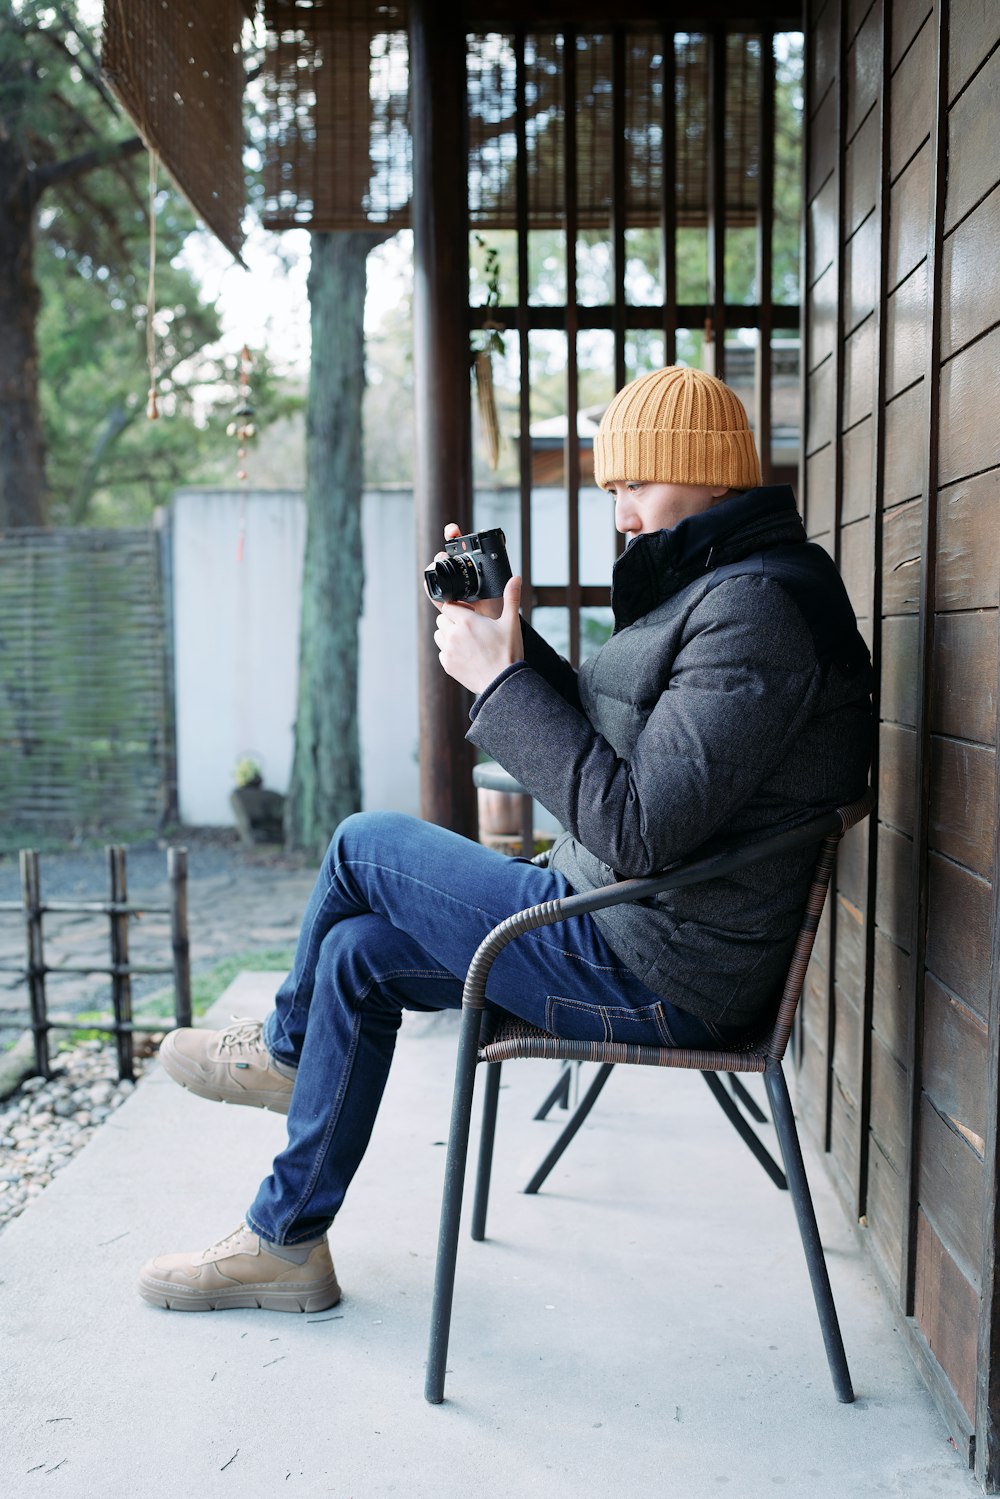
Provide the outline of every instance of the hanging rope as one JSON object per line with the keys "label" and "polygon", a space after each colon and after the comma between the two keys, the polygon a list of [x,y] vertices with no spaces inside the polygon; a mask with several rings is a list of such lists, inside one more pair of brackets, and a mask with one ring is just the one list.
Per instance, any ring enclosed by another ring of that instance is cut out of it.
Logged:
{"label": "hanging rope", "polygon": [[157,156],[151,148],[149,154],[149,261],[146,315],[146,346],[149,389],[146,415],[149,420],[156,420],[159,415],[157,403],[155,334],[154,326],[155,298],[156,222],[155,204],[157,187]]}

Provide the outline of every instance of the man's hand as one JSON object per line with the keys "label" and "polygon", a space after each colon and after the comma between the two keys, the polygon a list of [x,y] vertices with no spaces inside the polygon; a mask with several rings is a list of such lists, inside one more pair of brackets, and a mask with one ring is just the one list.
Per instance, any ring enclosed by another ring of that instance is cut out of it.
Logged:
{"label": "man's hand", "polygon": [[506,584],[502,600],[487,601],[501,606],[499,618],[492,618],[467,605],[455,603],[438,604],[439,615],[435,629],[435,640],[441,664],[447,674],[477,695],[509,665],[523,657],[523,644],[519,613],[522,579],[515,575]]}

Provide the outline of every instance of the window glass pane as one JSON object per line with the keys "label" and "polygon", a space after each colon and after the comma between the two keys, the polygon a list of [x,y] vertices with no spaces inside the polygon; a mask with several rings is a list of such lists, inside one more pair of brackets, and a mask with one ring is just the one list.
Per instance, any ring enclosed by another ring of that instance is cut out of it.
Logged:
{"label": "window glass pane", "polygon": [[801,432],[801,390],[799,377],[800,339],[796,332],[781,332],[776,334],[772,343],[772,391],[771,410],[772,432],[772,460],[775,482],[797,485]]}
{"label": "window glass pane", "polygon": [[530,231],[528,235],[528,304],[549,306],[565,304],[567,298],[565,231],[559,228]]}
{"label": "window glass pane", "polygon": [[661,305],[664,297],[661,248],[663,238],[658,228],[633,228],[625,230],[625,298],[627,304],[639,306]]}
{"label": "window glass pane", "polygon": [[800,301],[799,278],[803,90],[803,36],[797,33],[779,33],[775,37],[775,135],[773,249],[773,298],[776,303],[796,304]]}

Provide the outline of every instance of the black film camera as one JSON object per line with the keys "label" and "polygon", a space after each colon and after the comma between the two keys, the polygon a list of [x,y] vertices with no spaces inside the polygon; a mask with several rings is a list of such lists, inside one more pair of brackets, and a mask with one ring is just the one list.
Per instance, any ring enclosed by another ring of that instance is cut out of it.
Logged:
{"label": "black film camera", "polygon": [[447,557],[424,571],[425,590],[434,602],[470,602],[501,597],[507,580],[512,576],[503,530],[497,528],[457,537],[444,543]]}

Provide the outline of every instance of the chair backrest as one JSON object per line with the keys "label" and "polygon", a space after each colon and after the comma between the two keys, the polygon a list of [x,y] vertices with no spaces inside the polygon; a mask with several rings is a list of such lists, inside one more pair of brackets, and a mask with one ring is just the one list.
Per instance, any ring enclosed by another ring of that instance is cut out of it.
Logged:
{"label": "chair backrest", "polygon": [[838,810],[841,829],[824,837],[816,862],[801,925],[787,974],[774,1025],[766,1046],[767,1057],[780,1061],[786,1050],[825,902],[840,840],[848,830],[869,814],[873,805],[873,794],[869,788],[861,799]]}

